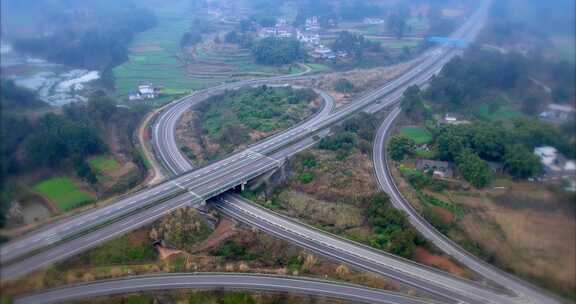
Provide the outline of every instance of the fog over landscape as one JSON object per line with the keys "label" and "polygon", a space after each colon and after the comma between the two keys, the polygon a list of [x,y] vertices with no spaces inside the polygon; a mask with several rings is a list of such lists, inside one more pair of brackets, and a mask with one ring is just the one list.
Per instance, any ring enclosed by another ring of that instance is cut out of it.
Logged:
{"label": "fog over landscape", "polygon": [[0,2],[0,289],[0,303],[406,303],[575,303],[576,297],[576,2],[572,0],[10,0]]}

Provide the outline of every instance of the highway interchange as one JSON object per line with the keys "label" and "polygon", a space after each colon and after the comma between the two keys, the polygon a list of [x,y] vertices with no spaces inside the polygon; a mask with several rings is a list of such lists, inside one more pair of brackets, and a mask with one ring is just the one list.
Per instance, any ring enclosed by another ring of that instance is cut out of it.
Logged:
{"label": "highway interchange", "polygon": [[[295,77],[281,77],[230,84],[206,90],[176,103],[161,113],[154,126],[152,144],[159,159],[168,172],[176,176],[168,181],[125,198],[115,203],[48,226],[41,232],[31,234],[0,248],[3,280],[16,278],[92,247],[104,241],[146,224],[175,209],[185,205],[198,205],[210,198],[266,172],[279,167],[285,158],[313,144],[312,135],[325,132],[329,126],[360,110],[374,111],[397,103],[404,89],[413,84],[423,84],[443,66],[457,51],[442,47],[426,53],[416,67],[383,87],[368,94],[351,104],[333,112],[331,98],[322,92],[325,101],[323,109],[312,118],[297,126],[254,145],[229,157],[195,170],[178,149],[174,135],[176,123],[184,111],[210,96],[228,89],[288,80]],[[555,303],[554,299],[506,274],[482,263],[446,241],[442,242],[438,232],[415,225],[418,230],[449,254],[457,258],[477,272],[515,292],[516,296],[460,279],[403,259],[328,235],[244,202],[232,194],[218,197],[215,207],[232,216],[280,237],[294,242],[304,247],[363,269],[378,273],[430,293],[434,298],[450,303]],[[489,1],[453,36],[473,39],[482,24]],[[396,207],[406,210],[394,195],[393,183],[387,183],[378,173],[380,169],[377,159],[386,160],[374,154],[377,177],[384,190],[391,194]],[[398,111],[394,110],[380,129],[375,144],[375,150],[383,147],[385,135]],[[413,224],[415,217],[409,212]]]}

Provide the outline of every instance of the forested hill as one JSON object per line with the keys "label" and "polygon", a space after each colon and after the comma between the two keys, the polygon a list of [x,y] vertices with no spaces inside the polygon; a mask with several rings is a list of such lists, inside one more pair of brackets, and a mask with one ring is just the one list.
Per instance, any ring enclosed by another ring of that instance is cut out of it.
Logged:
{"label": "forested hill", "polygon": [[18,51],[41,57],[54,62],[81,68],[94,69],[103,71],[116,65],[126,60],[128,51],[128,44],[135,34],[150,28],[156,24],[156,17],[151,11],[139,5],[138,1],[128,0],[4,0],[2,4],[2,25],[4,38],[10,41]]}

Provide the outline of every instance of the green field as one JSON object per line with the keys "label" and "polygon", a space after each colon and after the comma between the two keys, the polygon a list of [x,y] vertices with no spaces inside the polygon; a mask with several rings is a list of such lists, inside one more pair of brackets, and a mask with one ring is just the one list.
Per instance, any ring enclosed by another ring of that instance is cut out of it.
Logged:
{"label": "green field", "polygon": [[80,190],[69,178],[63,177],[55,177],[41,182],[33,186],[35,192],[48,199],[55,204],[60,211],[66,211],[89,202],[93,200],[93,197],[89,194]]}
{"label": "green field", "polygon": [[483,104],[477,109],[476,114],[479,118],[491,121],[504,121],[520,117],[523,115],[511,106],[507,104],[499,104],[498,106],[494,107],[489,104]]}
{"label": "green field", "polygon": [[327,66],[322,64],[308,63],[307,66],[311,68],[311,73],[317,73],[329,71],[331,69]]}
{"label": "green field", "polygon": [[421,127],[406,127],[401,130],[401,134],[409,138],[413,139],[416,143],[417,144],[424,144],[428,143],[432,141],[432,136],[429,131],[425,128]]}
{"label": "green field", "polygon": [[92,158],[88,160],[89,165],[100,174],[104,174],[112,172],[117,169],[120,168],[120,164],[112,157],[108,155],[100,155],[98,156],[92,157]]}
{"label": "green field", "polygon": [[[172,2],[168,5],[149,1],[144,1],[157,16],[159,22],[156,27],[137,35],[130,47],[129,60],[123,64],[113,69],[117,96],[125,101],[129,92],[137,89],[138,85],[148,83],[163,87],[164,96],[152,102],[160,106],[176,97],[188,94],[193,90],[197,90],[236,80],[236,77],[245,76],[259,77],[302,72],[301,68],[278,67],[255,64],[249,50],[230,48],[215,49],[211,48],[205,49],[199,44],[195,52],[194,60],[187,59],[183,60],[180,47],[180,41],[184,33],[189,30],[190,24],[195,17],[195,12],[190,11],[189,1],[180,0]],[[217,28],[224,33],[232,28],[228,25],[216,24]],[[204,38],[207,42],[212,39],[208,34]]]}
{"label": "green field", "polygon": [[128,92],[135,90],[139,84],[147,83],[163,86],[169,92],[187,92],[199,86],[188,79],[182,63],[177,58],[180,40],[183,34],[189,28],[190,16],[188,1],[175,1],[168,5],[157,5],[150,7],[158,16],[158,26],[136,36],[130,47],[129,60],[113,70],[118,98],[126,99]]}

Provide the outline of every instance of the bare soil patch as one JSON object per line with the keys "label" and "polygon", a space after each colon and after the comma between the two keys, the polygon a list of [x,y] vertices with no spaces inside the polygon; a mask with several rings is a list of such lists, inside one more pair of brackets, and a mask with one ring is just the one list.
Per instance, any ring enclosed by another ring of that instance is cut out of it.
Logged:
{"label": "bare soil patch", "polygon": [[451,273],[464,277],[470,277],[470,273],[466,269],[452,261],[449,257],[442,255],[437,255],[433,254],[428,250],[422,247],[417,247],[415,254],[415,260],[426,265],[430,265]]}

